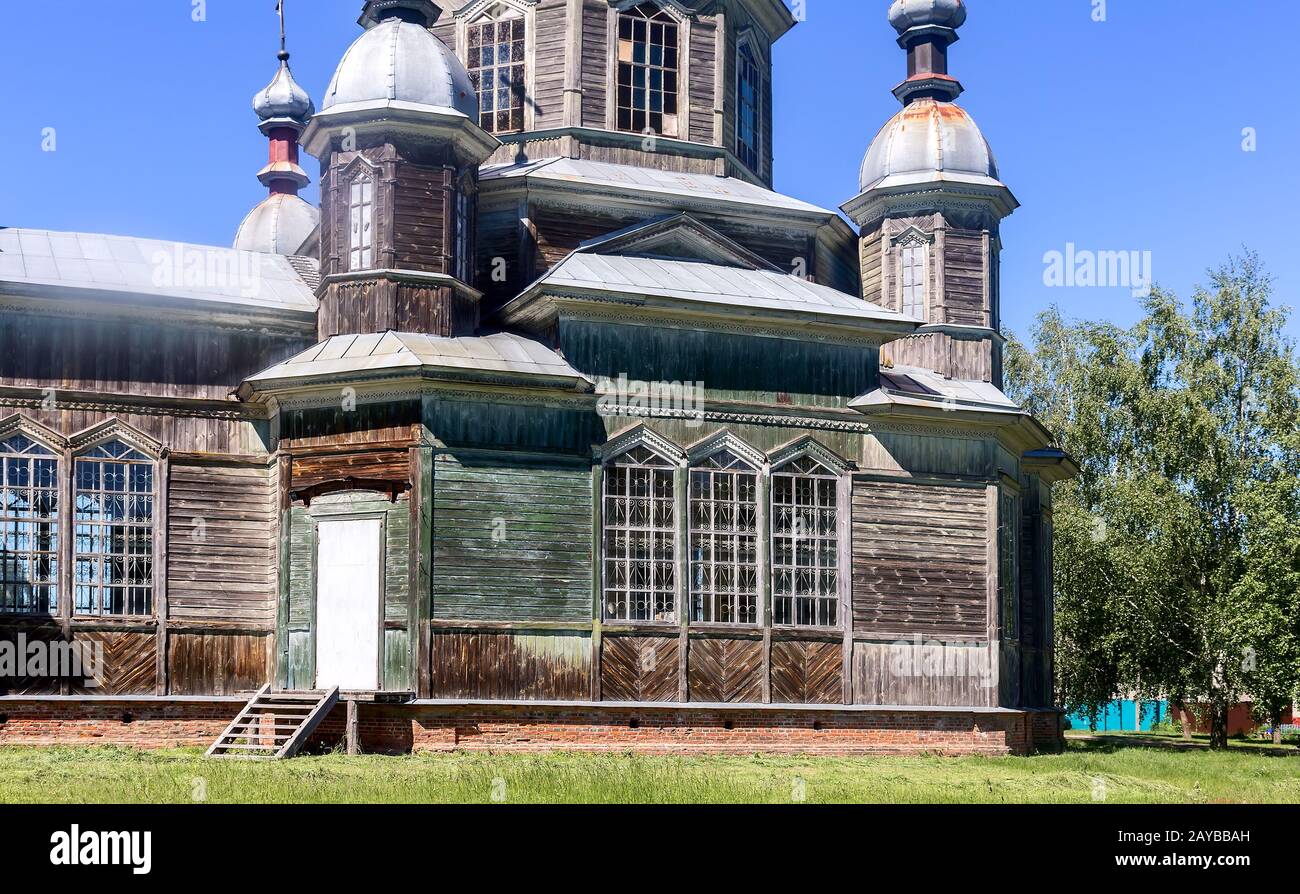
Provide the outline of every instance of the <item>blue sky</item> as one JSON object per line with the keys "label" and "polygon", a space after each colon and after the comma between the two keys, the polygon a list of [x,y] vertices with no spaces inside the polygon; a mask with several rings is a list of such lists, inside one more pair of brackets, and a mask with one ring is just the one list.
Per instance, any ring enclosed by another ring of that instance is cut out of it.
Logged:
{"label": "blue sky", "polygon": [[[1186,297],[1207,269],[1248,245],[1260,252],[1277,280],[1279,302],[1293,305],[1300,282],[1300,255],[1292,246],[1290,207],[1300,193],[1300,119],[1290,112],[1291,56],[1262,38],[1261,23],[1286,24],[1290,5],[1277,0],[1254,4],[1247,22],[1239,5],[1205,0],[1107,0],[1106,22],[1093,21],[1093,0],[970,0],[970,18],[952,55],[952,70],[968,89],[960,101],[979,121],[1022,208],[1004,224],[1003,301],[1006,326],[1022,334],[1038,311],[1055,302],[1072,316],[1132,322],[1138,311],[1129,289],[1045,288],[1043,255],[1072,243],[1089,251],[1151,251],[1155,279]],[[10,18],[0,33],[0,168],[9,174],[0,193],[0,225],[128,234],[228,245],[242,216],[265,194],[254,177],[267,151],[250,107],[251,95],[273,75],[278,38],[273,0],[206,0],[207,21],[192,21],[193,0],[62,0],[57,17]],[[859,163],[874,133],[899,108],[889,89],[903,78],[905,59],[886,20],[887,0],[806,0],[807,19],[778,44],[776,55],[776,180],[780,191],[833,208],[855,195]],[[360,0],[289,0],[289,32],[295,75],[319,101],[334,66],[356,34]],[[1256,128],[1257,152],[1243,152],[1243,128]],[[56,152],[42,152],[42,130],[56,128]],[[1290,334],[1300,338],[1300,320],[1292,320]]]}

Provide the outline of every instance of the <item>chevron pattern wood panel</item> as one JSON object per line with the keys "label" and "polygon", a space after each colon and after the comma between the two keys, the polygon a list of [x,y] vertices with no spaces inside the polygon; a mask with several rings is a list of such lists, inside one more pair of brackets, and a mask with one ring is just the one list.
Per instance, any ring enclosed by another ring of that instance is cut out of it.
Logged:
{"label": "chevron pattern wood panel", "polygon": [[832,642],[777,641],[772,643],[771,672],[772,702],[780,704],[839,704],[843,702],[842,680],[843,666],[842,644]]}
{"label": "chevron pattern wood panel", "polygon": [[679,643],[678,638],[612,635],[602,638],[601,682],[603,699],[609,701],[672,702],[678,699]]}
{"label": "chevron pattern wood panel", "polygon": [[156,636],[150,633],[99,631],[76,632],[74,640],[102,649],[102,666],[94,677],[97,687],[82,686],[80,680],[74,681],[73,691],[77,694],[98,695],[139,695],[155,693],[157,680],[156,654]]}
{"label": "chevron pattern wood panel", "polygon": [[717,703],[760,703],[762,699],[762,672],[763,644],[761,640],[696,638],[690,641],[688,656],[688,682],[691,701]]}
{"label": "chevron pattern wood panel", "polygon": [[[0,670],[0,695],[58,695],[62,689],[60,680],[52,676],[24,674],[17,676],[8,676],[11,672],[7,667]],[[17,663],[19,648],[26,649],[31,643],[44,643],[56,641],[61,638],[61,631],[35,628],[22,628],[13,630],[0,631],[0,643],[10,643],[16,664],[12,671],[17,672],[20,668]],[[22,668],[25,672],[31,666],[22,661]]]}

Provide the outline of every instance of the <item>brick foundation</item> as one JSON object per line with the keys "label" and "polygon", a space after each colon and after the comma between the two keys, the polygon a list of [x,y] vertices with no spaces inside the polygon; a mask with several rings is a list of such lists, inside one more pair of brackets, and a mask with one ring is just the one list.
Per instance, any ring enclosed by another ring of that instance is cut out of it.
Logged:
{"label": "brick foundation", "polygon": [[[859,709],[701,706],[697,707],[603,704],[599,706],[505,703],[383,705],[362,703],[358,714],[362,750],[379,753],[437,752],[531,752],[568,751],[659,754],[816,754],[832,756],[887,754],[1000,755],[1059,750],[1063,742],[1059,712],[979,711],[881,708]],[[210,745],[243,705],[240,700],[116,700],[0,699],[0,745],[119,745],[146,748]],[[335,748],[344,739],[345,707],[341,704],[319,727],[314,737],[318,746]]]}

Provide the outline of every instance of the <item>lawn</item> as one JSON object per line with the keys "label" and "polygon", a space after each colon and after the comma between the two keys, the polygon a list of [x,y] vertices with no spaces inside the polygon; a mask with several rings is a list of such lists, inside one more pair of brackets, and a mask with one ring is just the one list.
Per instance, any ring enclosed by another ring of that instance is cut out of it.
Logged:
{"label": "lawn", "polygon": [[220,803],[622,803],[1089,803],[1099,799],[1112,803],[1300,803],[1300,751],[1281,752],[1238,746],[1220,754],[1166,740],[1106,736],[1087,741],[1072,739],[1065,754],[1018,758],[881,757],[877,758],[651,757],[558,754],[539,756],[450,754],[399,757],[323,755],[269,763],[206,761],[198,751],[143,752],[110,748],[0,748],[0,803],[188,803],[196,800]]}

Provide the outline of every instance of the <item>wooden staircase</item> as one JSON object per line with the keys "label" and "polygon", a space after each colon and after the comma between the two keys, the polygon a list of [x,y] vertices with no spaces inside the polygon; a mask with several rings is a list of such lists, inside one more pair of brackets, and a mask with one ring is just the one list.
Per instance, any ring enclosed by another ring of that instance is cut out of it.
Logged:
{"label": "wooden staircase", "polygon": [[337,687],[329,691],[295,691],[273,692],[269,684],[260,689],[206,753],[207,758],[255,760],[274,760],[292,757],[303,747],[311,733],[339,702],[339,691]]}

